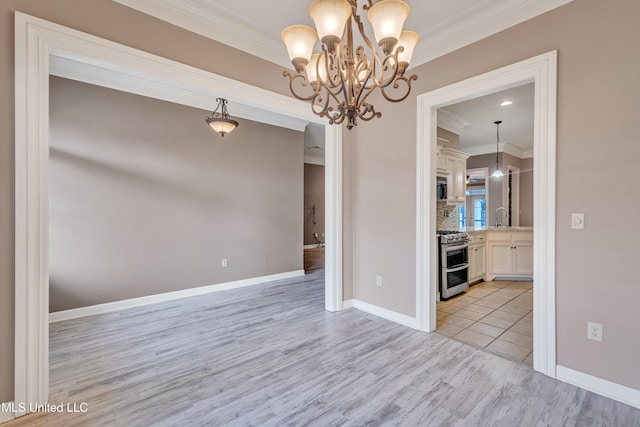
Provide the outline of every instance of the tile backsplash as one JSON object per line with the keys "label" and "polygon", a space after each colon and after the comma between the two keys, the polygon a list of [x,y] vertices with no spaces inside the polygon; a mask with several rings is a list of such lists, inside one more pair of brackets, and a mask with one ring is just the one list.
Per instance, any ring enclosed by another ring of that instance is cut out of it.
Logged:
{"label": "tile backsplash", "polygon": [[451,206],[444,203],[437,203],[436,230],[459,230],[459,211],[458,206]]}

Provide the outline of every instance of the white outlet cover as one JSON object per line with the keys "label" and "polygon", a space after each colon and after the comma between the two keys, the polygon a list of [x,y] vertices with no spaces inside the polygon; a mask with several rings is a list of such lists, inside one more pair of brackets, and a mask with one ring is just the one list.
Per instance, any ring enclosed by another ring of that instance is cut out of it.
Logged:
{"label": "white outlet cover", "polygon": [[381,287],[382,285],[382,277],[381,275],[377,275],[376,278],[376,286]]}
{"label": "white outlet cover", "polygon": [[588,322],[587,333],[587,337],[588,339],[600,342],[604,341],[603,340],[603,326],[604,325],[593,322]]}
{"label": "white outlet cover", "polygon": [[584,229],[584,214],[582,213],[572,213],[571,218],[571,228],[574,229]]}

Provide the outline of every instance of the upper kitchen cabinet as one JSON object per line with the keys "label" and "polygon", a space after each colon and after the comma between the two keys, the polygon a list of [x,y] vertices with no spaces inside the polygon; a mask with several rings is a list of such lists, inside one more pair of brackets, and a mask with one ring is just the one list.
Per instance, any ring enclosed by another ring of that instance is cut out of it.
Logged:
{"label": "upper kitchen cabinet", "polygon": [[467,160],[469,156],[465,153],[445,147],[441,149],[440,153],[446,165],[447,175],[447,205],[462,205],[466,204],[466,176]]}

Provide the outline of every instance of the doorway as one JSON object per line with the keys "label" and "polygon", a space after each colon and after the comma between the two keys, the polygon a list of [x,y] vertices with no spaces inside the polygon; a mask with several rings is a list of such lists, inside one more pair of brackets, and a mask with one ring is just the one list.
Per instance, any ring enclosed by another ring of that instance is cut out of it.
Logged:
{"label": "doorway", "polygon": [[536,159],[535,177],[533,236],[534,242],[534,275],[537,281],[537,289],[533,297],[534,315],[534,369],[552,377],[556,376],[555,295],[555,221],[556,107],[557,51],[552,51],[418,96],[417,149],[417,214],[416,311],[421,330],[432,332],[436,327],[436,298],[437,280],[435,255],[436,245],[434,238],[435,232],[436,178],[435,174],[437,111],[440,107],[529,83],[534,83],[534,155]]}
{"label": "doorway", "polygon": [[[296,102],[290,98],[163,58],[15,11],[15,45],[16,55],[15,88],[16,116],[15,139],[16,160],[15,291],[15,401],[41,404],[47,403],[49,394],[48,319],[48,179],[48,83],[51,60],[56,59],[64,63],[75,63],[81,65],[72,70],[80,81],[83,72],[89,71],[87,76],[105,79],[104,86],[208,110],[215,95],[231,98],[251,109],[274,112],[280,121],[291,119],[320,123],[325,127],[326,157],[327,219],[326,224],[327,246],[325,292],[325,308],[329,311],[342,310],[342,131],[340,127],[327,125],[323,119],[313,115],[307,104]],[[125,77],[119,83],[115,76]]]}

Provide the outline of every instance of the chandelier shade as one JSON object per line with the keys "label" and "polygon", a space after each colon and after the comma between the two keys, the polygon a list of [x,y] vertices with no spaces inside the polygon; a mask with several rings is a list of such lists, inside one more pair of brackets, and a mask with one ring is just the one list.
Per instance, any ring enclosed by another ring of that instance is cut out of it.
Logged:
{"label": "chandelier shade", "polygon": [[396,46],[397,51],[399,47],[403,47],[402,51],[398,51],[398,60],[400,64],[404,63],[408,65],[411,61],[413,54],[415,48],[419,40],[419,34],[413,31],[407,30],[403,30],[400,35],[399,39]]}
{"label": "chandelier shade", "polygon": [[326,43],[326,38],[331,37],[338,41],[342,38],[347,20],[351,17],[351,7],[347,0],[314,0],[309,8],[309,14],[315,25],[319,39]]}
{"label": "chandelier shade", "polygon": [[286,28],[281,32],[281,37],[287,48],[289,56],[297,72],[305,69],[304,68],[308,63],[311,57],[315,43],[318,39],[318,35],[314,29],[308,26],[302,25],[293,25]]}
{"label": "chandelier shade", "polygon": [[399,39],[405,22],[409,15],[410,11],[409,5],[404,0],[384,0],[372,5],[369,9],[367,16],[373,28],[376,41],[383,49],[386,55],[391,51]]}
{"label": "chandelier shade", "polygon": [[[410,13],[410,6],[404,0],[366,0],[361,9],[367,12],[367,18],[373,28],[376,44],[365,34],[364,25],[359,13],[358,0],[314,0],[309,7],[309,14],[316,28],[299,25],[288,26],[280,35],[286,47],[295,71],[285,70],[283,74],[289,78],[290,90],[295,97],[311,103],[312,111],[321,117],[327,117],[331,125],[345,123],[348,130],[357,125],[358,119],[366,121],[382,115],[366,100],[377,89],[388,102],[399,102],[407,98],[411,89],[411,82],[416,79],[417,75],[405,76],[405,72],[408,67],[420,36],[415,32],[402,29]],[[354,31],[359,32],[363,45],[354,45]],[[320,48],[316,49],[316,41],[320,40]]]}

